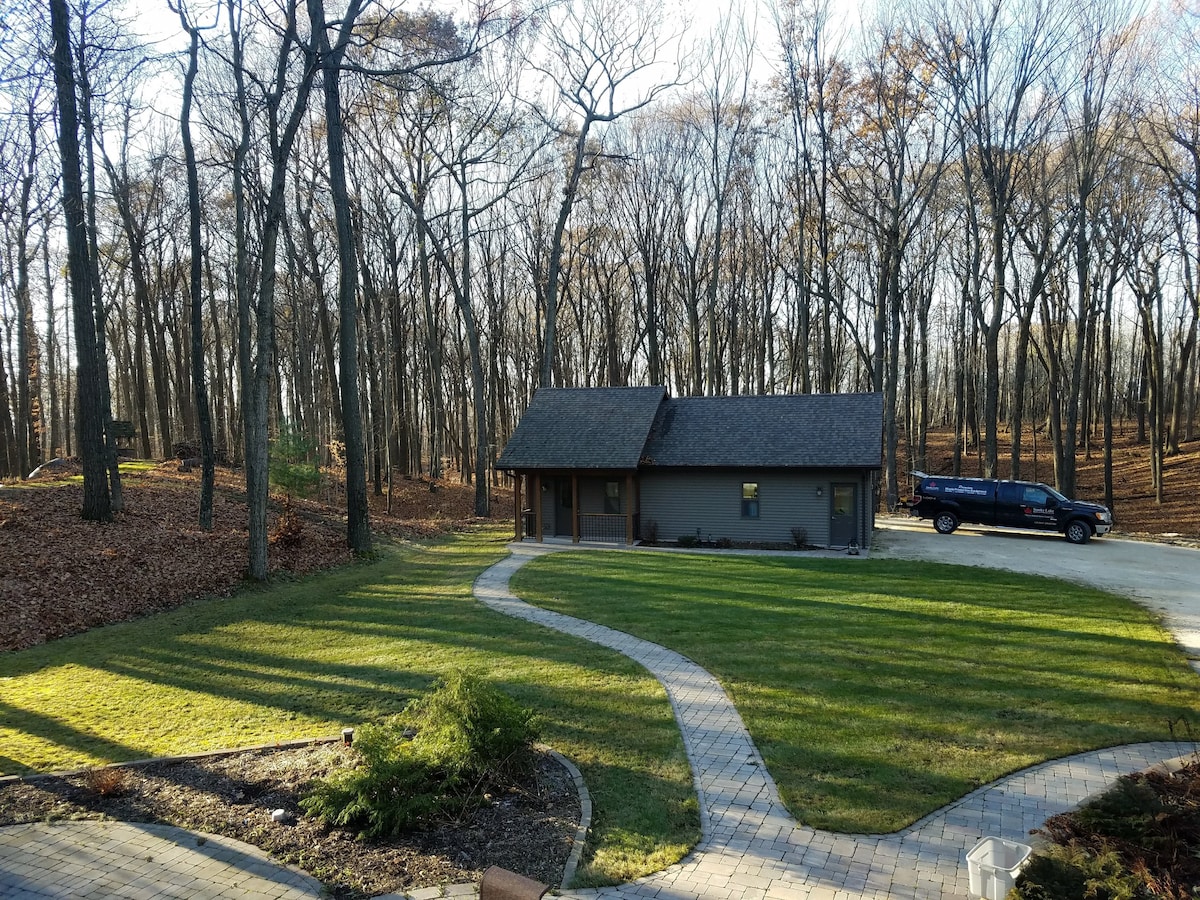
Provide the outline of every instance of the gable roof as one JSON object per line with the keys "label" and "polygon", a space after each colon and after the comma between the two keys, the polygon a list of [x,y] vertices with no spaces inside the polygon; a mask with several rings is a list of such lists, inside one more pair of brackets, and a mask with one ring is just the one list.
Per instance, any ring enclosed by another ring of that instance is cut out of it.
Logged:
{"label": "gable roof", "polygon": [[666,392],[664,387],[603,388],[542,388],[538,390],[496,463],[500,469],[603,469],[636,470],[649,433]]}
{"label": "gable roof", "polygon": [[669,398],[662,403],[643,453],[644,467],[758,468],[880,468],[881,460],[882,395],[878,393],[832,394]]}

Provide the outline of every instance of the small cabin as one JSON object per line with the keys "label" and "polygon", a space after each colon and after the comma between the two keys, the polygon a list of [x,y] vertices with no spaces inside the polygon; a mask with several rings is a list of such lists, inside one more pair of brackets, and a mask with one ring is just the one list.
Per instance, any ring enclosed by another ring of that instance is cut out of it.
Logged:
{"label": "small cabin", "polygon": [[515,479],[515,531],[517,540],[553,538],[631,544],[642,542],[811,546],[830,548],[868,547],[874,524],[875,496],[881,464],[882,394],[874,393],[671,398],[663,387],[545,388],[538,390],[496,464]]}

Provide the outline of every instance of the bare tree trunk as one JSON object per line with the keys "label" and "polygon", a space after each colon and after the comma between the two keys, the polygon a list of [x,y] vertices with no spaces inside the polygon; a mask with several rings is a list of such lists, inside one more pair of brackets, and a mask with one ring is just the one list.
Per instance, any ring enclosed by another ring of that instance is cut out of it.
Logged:
{"label": "bare tree trunk", "polygon": [[29,134],[29,153],[21,175],[18,213],[19,221],[15,252],[16,274],[15,297],[16,305],[17,369],[15,373],[17,393],[16,439],[20,473],[23,477],[41,462],[40,408],[36,401],[40,394],[39,359],[37,333],[34,324],[29,280],[31,208],[32,191],[36,174],[36,160],[39,150],[37,142],[38,130],[32,100],[26,114]]}
{"label": "bare tree trunk", "polygon": [[360,0],[351,0],[341,22],[337,45],[331,48],[326,30],[323,0],[308,0],[308,7],[322,72],[325,114],[325,131],[329,161],[330,187],[337,238],[339,269],[339,342],[340,392],[344,425],[347,508],[347,542],[354,553],[365,554],[371,550],[371,541],[365,471],[365,452],[358,381],[357,318],[357,262],[351,223],[349,193],[346,181],[344,135],[340,94],[340,66],[360,5]]}
{"label": "bare tree trunk", "polygon": [[90,262],[79,146],[79,128],[70,38],[69,16],[66,0],[49,0],[54,47],[53,60],[59,112],[59,146],[63,175],[62,193],[68,246],[68,272],[70,280],[76,338],[79,449],[82,460],[84,489],[82,516],[85,520],[105,522],[112,520],[112,506],[107,475],[104,436],[104,411],[101,405],[96,339],[96,324],[93,311],[92,267]]}
{"label": "bare tree trunk", "polygon": [[48,451],[50,456],[65,454],[64,431],[59,390],[59,376],[53,282],[51,277],[48,236],[44,231],[41,243],[45,300],[46,306],[46,334],[45,339],[49,404],[50,444]]}
{"label": "bare tree trunk", "polygon": [[86,63],[86,55],[81,47],[76,47],[77,81],[80,95],[82,119],[85,135],[83,143],[87,160],[86,225],[94,322],[96,368],[107,475],[109,482],[110,507],[114,513],[123,510],[123,493],[114,437],[111,426],[111,408],[109,371],[106,349],[105,326],[107,317],[99,270],[98,230],[96,212],[96,203],[95,124],[91,106],[92,94]]}
{"label": "bare tree trunk", "polygon": [[4,360],[0,357],[0,474],[21,479],[30,473],[21,471],[18,456],[17,440],[11,412],[7,370]]}
{"label": "bare tree trunk", "polygon": [[204,366],[202,267],[201,205],[197,164],[192,138],[190,121],[194,84],[198,66],[199,30],[189,23],[181,10],[180,21],[190,38],[188,61],[183,88],[181,119],[181,131],[185,160],[188,200],[190,249],[191,253],[189,283],[192,379],[201,451],[201,485],[199,515],[199,527],[206,532],[212,530],[215,465],[212,426]]}

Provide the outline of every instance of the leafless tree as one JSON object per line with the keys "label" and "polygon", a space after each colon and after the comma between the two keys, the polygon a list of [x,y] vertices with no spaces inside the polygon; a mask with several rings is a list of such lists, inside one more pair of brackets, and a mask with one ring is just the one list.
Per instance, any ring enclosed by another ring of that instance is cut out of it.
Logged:
{"label": "leafless tree", "polygon": [[571,0],[550,11],[544,36],[549,56],[533,66],[547,78],[550,96],[546,115],[560,133],[571,140],[565,157],[562,194],[550,239],[543,278],[544,330],[540,383],[545,386],[553,384],[557,335],[557,318],[564,237],[584,172],[603,154],[602,145],[595,142],[594,130],[648,105],[676,83],[678,58],[664,59],[677,44],[677,37],[668,31],[661,18],[661,11],[646,4],[627,5],[613,0]]}

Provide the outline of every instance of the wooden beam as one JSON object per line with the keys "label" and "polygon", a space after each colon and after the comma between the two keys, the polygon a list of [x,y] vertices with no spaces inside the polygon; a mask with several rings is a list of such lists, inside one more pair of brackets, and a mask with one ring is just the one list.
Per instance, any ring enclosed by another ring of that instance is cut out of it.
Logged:
{"label": "wooden beam", "polygon": [[631,545],[634,543],[634,477],[631,472],[626,478],[626,544]]}
{"label": "wooden beam", "polygon": [[573,543],[579,543],[581,538],[580,530],[578,473],[572,472],[571,482],[572,500],[572,529]]}
{"label": "wooden beam", "polygon": [[515,522],[515,541],[519,542],[523,540],[522,485],[523,476],[519,471],[514,474],[514,500]]}
{"label": "wooden beam", "polygon": [[540,472],[536,472],[534,477],[533,495],[531,499],[535,515],[536,531],[536,539],[539,543],[543,542],[543,515],[542,492],[542,477]]}

